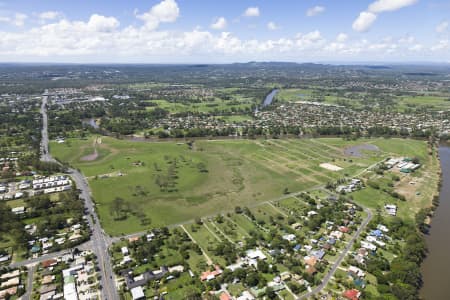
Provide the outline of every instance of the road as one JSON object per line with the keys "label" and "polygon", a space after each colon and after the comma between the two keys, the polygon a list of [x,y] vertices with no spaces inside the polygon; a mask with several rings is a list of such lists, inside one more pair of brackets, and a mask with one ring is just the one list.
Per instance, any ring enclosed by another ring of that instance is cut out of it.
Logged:
{"label": "road", "polygon": [[34,265],[28,268],[27,282],[26,285],[26,293],[20,298],[23,300],[30,300],[32,295],[32,289],[33,277],[36,267]]}
{"label": "road", "polygon": [[[43,125],[41,133],[41,161],[49,162],[50,161],[54,161],[49,153],[48,145],[49,141],[48,136],[48,121],[47,110],[48,96],[43,96],[42,101],[40,112],[41,112]],[[47,90],[46,93],[47,95]]]}
{"label": "road", "polygon": [[[92,232],[91,238],[92,246],[92,250],[97,257],[101,276],[100,280],[100,284],[102,287],[101,295],[103,300],[119,300],[119,296],[117,292],[117,288],[115,284],[115,278],[108,250],[111,243],[110,238],[106,235],[101,227],[98,217],[94,208],[95,206],[91,197],[91,192],[84,176],[77,170],[72,169],[68,169],[69,174],[75,183],[77,187],[81,192],[80,196],[84,201],[85,207],[92,218],[87,218]],[[48,123],[47,108],[48,96],[43,96],[42,100],[41,111],[43,122],[41,146],[41,160],[48,162],[55,161],[49,152],[48,143],[49,143],[48,134]],[[32,263],[33,259],[23,263]]]}
{"label": "road", "polygon": [[40,256],[39,257],[13,263],[8,266],[11,268],[16,268],[24,266],[30,266],[41,262],[50,259],[59,257],[69,253],[75,249],[76,248],[82,251],[85,250],[92,249],[92,242],[90,241],[85,243],[78,245],[74,248],[66,249],[56,252],[54,252]]}
{"label": "road", "polygon": [[348,243],[345,249],[341,253],[326,276],[323,279],[321,284],[312,290],[312,291],[300,296],[298,299],[307,299],[318,293],[324,289],[327,285],[330,280],[334,275],[336,271],[348,253],[351,249],[354,243],[358,238],[372,218],[372,213],[368,208],[363,210],[368,214],[366,218]]}

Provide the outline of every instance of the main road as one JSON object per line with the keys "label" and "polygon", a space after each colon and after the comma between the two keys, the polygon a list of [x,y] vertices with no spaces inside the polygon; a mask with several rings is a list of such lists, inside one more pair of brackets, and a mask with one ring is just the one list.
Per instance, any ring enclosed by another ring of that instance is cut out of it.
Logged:
{"label": "main road", "polygon": [[[81,192],[80,196],[84,201],[85,208],[90,216],[88,220],[92,233],[91,237],[92,245],[92,250],[97,257],[98,261],[98,266],[101,274],[100,283],[102,287],[101,294],[103,299],[108,300],[119,300],[119,296],[117,292],[117,288],[115,284],[115,279],[108,249],[111,243],[110,239],[105,233],[101,227],[98,217],[95,210],[95,205],[92,199],[88,183],[80,171],[73,169],[69,169],[68,172],[78,188]],[[49,141],[48,136],[48,120],[47,111],[48,101],[47,90],[42,99],[41,111],[43,128],[42,128],[41,151],[41,161],[50,162],[57,162],[52,157],[49,151],[48,145]]]}

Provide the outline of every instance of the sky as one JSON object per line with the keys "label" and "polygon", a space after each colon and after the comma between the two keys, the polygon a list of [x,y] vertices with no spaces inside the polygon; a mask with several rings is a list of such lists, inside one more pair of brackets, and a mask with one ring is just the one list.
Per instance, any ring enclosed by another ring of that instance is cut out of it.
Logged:
{"label": "sky", "polygon": [[450,62],[450,0],[266,0],[262,1],[238,0],[95,0],[42,0],[38,1],[12,0],[0,0],[0,62],[93,63],[225,63],[255,61],[329,62],[400,62]]}

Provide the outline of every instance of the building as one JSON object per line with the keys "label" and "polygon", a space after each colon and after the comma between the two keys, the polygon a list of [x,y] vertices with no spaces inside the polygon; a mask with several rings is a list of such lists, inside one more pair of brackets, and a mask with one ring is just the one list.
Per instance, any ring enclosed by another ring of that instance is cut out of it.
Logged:
{"label": "building", "polygon": [[215,267],[215,270],[211,271],[206,271],[201,274],[200,279],[202,281],[208,281],[212,280],[223,273],[223,271],[217,264]]}
{"label": "building", "polygon": [[386,211],[387,214],[392,216],[396,216],[397,212],[397,206],[393,204],[386,204],[384,207]]}
{"label": "building", "polygon": [[130,291],[132,295],[132,299],[135,300],[146,299],[144,292],[141,286],[139,286],[132,288]]}
{"label": "building", "polygon": [[350,289],[352,290],[347,290],[342,293],[343,297],[350,300],[358,300],[361,295],[361,292],[355,289]]}
{"label": "building", "polygon": [[257,249],[253,250],[249,250],[246,252],[246,256],[250,259],[254,259],[265,260],[267,259],[267,257],[260,249]]}

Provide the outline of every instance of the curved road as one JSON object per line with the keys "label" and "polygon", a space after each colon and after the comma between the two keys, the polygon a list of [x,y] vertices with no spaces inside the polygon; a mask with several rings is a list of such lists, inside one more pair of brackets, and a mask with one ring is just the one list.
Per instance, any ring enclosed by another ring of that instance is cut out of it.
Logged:
{"label": "curved road", "polygon": [[[92,250],[98,259],[98,266],[101,274],[100,283],[102,287],[102,299],[109,300],[119,300],[119,297],[115,283],[115,279],[108,250],[111,243],[111,241],[102,229],[97,215],[94,209],[95,205],[92,200],[90,190],[85,178],[78,170],[73,169],[69,169],[69,174],[75,183],[77,187],[81,192],[80,196],[84,201],[85,207],[91,217],[88,220],[92,233],[91,237],[92,245]],[[49,141],[48,136],[48,123],[47,108],[48,96],[43,96],[41,108],[41,112],[43,121],[41,148],[41,160],[48,162],[56,162],[49,153],[48,145]]]}

